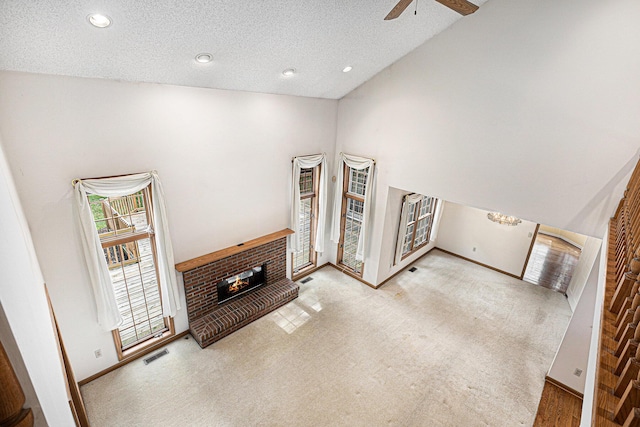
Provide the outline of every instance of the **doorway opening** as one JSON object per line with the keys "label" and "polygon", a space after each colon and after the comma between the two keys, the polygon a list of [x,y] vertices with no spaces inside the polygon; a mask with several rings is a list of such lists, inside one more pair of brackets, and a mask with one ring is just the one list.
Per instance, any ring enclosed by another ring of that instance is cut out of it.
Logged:
{"label": "doorway opening", "polygon": [[587,236],[548,226],[540,225],[536,236],[523,278],[524,281],[566,294],[586,240]]}

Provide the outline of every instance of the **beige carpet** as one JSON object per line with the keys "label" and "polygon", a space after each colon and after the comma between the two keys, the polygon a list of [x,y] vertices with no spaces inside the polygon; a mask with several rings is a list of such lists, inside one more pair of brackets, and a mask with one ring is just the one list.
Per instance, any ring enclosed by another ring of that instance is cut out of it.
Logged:
{"label": "beige carpet", "polygon": [[532,426],[544,380],[571,314],[564,295],[519,281],[435,250],[416,263],[416,273],[405,271],[376,291],[329,267],[313,274],[313,281],[302,285],[299,299],[203,350],[190,337],[168,345],[169,354],[145,366],[141,359],[83,386],[82,390],[92,426],[407,426]]}

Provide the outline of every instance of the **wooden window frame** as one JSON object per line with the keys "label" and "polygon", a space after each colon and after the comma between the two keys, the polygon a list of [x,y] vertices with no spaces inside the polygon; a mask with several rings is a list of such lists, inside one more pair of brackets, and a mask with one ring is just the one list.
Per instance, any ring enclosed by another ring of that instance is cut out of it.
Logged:
{"label": "wooden window frame", "polygon": [[175,327],[173,318],[169,317],[165,317],[165,322],[168,328],[169,329],[161,334],[162,335],[157,334],[125,350],[122,350],[122,344],[118,330],[118,329],[113,330],[112,334],[119,361],[136,358],[140,354],[145,352],[150,347],[169,339],[175,335]]}
{"label": "wooden window frame", "polygon": [[[406,235],[406,229],[412,224],[414,224],[411,240],[410,250],[401,256],[401,260],[403,260],[430,243],[430,238],[433,225],[433,220],[438,202],[437,198],[423,195],[419,201],[415,203],[415,219],[411,222],[407,222],[404,232],[399,234],[399,238]],[[426,240],[418,246],[415,245],[415,241],[418,228],[418,223],[424,218],[429,218],[427,227]],[[426,213],[425,215],[421,216],[419,214],[425,197],[432,199],[431,210]],[[404,240],[402,244],[404,248]]]}
{"label": "wooden window frame", "polygon": [[[121,361],[134,358],[145,351],[150,347],[169,339],[175,335],[175,327],[173,318],[169,317],[163,317],[166,329],[162,332],[157,333],[144,340],[124,349],[120,335],[119,328],[112,330],[112,335],[118,358]],[[138,232],[109,236],[105,238],[101,238],[101,244],[103,249],[121,245],[149,238],[151,251],[153,258],[160,301],[162,298],[162,291],[159,284],[160,278],[158,267],[157,253],[155,247],[155,233],[144,230]],[[151,186],[150,185],[142,189],[145,206],[145,213],[147,222],[152,229],[156,226],[153,222],[153,210]]]}
{"label": "wooden window frame", "polygon": [[[345,269],[350,273],[359,277],[363,277],[365,262],[361,262],[360,272],[343,263],[345,233],[346,229],[346,213],[349,200],[360,201],[364,206],[365,200],[364,196],[352,193],[349,192],[349,185],[351,174],[351,169],[348,165],[344,164],[343,177],[342,200],[341,214],[340,231],[340,237],[338,245],[337,263],[340,267]],[[365,193],[366,191],[366,186],[370,184],[370,170],[367,168],[367,181],[365,185]]]}
{"label": "wooden window frame", "polygon": [[308,193],[300,193],[300,200],[312,199],[311,205],[310,240],[310,247],[309,264],[301,268],[296,271],[294,266],[295,254],[291,253],[291,270],[292,278],[294,281],[304,275],[311,270],[317,267],[317,253],[315,250],[315,245],[317,237],[317,220],[319,208],[318,198],[319,196],[319,177],[322,172],[320,164],[312,168],[303,168],[312,170],[312,185],[313,191]]}

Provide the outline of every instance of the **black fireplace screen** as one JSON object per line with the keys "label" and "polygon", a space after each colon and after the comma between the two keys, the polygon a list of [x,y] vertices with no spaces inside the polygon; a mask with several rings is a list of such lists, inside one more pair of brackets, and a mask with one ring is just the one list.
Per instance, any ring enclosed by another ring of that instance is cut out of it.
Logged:
{"label": "black fireplace screen", "polygon": [[228,300],[245,293],[262,285],[266,282],[266,266],[264,263],[262,266],[256,267],[223,280],[217,284],[218,304],[222,303]]}

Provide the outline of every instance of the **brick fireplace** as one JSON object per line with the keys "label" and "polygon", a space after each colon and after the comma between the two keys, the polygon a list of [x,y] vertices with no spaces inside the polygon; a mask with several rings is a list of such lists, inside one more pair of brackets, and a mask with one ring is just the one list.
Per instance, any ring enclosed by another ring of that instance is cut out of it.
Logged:
{"label": "brick fireplace", "polygon": [[[207,346],[298,297],[298,286],[286,277],[286,236],[292,233],[288,228],[235,246],[211,253],[176,265],[176,269],[183,273],[190,332],[202,348]],[[239,277],[241,273],[259,269],[264,267],[266,275],[264,284],[226,301],[218,303],[218,285],[222,282],[234,277]]]}

